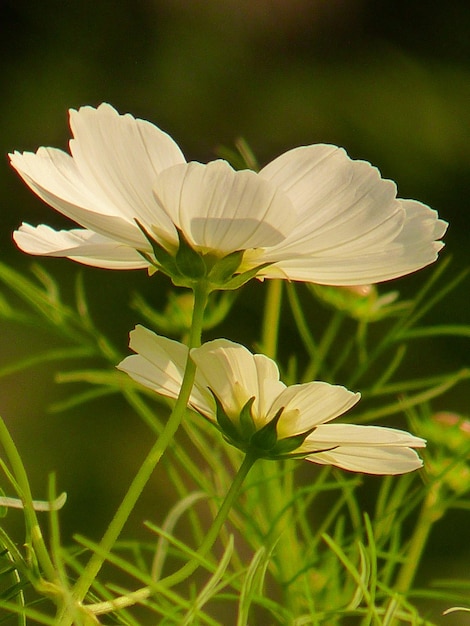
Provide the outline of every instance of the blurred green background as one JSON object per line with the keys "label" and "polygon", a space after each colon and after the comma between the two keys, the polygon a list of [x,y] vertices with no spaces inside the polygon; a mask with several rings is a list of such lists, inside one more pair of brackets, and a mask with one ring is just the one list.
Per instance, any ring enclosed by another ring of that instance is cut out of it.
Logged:
{"label": "blurred green background", "polygon": [[[34,150],[41,145],[66,148],[69,135],[66,109],[108,101],[120,111],[151,120],[176,138],[188,159],[210,160],[221,144],[231,146],[239,135],[247,140],[262,164],[293,146],[324,141],[344,146],[352,157],[368,160],[398,183],[400,196],[418,199],[437,209],[450,223],[444,255],[453,254],[455,271],[468,264],[470,219],[470,10],[467,3],[453,0],[179,0],[1,0],[0,141],[2,155],[12,150]],[[60,488],[69,491],[69,504],[63,512],[65,537],[73,530],[98,537],[148,445],[148,431],[121,403],[97,402],[83,410],[55,416],[47,413],[48,404],[68,391],[54,385],[54,368],[41,368],[0,380],[0,412],[10,426],[27,461],[39,497],[44,496],[47,473],[57,470]],[[127,306],[130,291],[139,290],[156,305],[163,302],[170,285],[162,278],[147,279],[144,272],[119,273],[83,268],[93,314],[125,354],[128,330],[139,320]],[[22,220],[62,227],[68,222],[40,202],[17,177],[3,157],[0,162],[1,210],[0,245],[2,260],[26,270],[33,260],[17,251],[10,235]],[[461,547],[468,546],[468,517],[454,515],[433,541],[431,568],[454,575],[469,562]],[[424,375],[430,359],[435,371],[455,370],[467,363],[468,343],[446,339],[409,366],[411,376]],[[47,345],[52,338],[2,323],[1,365]],[[453,294],[433,315],[436,323],[469,321],[468,281],[458,294]],[[161,471],[147,490],[136,517],[137,526],[142,517],[160,521],[165,509],[161,500],[164,481]],[[60,281],[65,293],[70,295],[79,266],[67,261],[52,259],[40,261]],[[436,408],[469,412],[462,388],[436,402]],[[427,270],[392,285],[410,296],[429,274]],[[261,297],[255,284],[244,317],[259,322]],[[253,337],[245,336],[235,321],[230,337],[249,342]]]}

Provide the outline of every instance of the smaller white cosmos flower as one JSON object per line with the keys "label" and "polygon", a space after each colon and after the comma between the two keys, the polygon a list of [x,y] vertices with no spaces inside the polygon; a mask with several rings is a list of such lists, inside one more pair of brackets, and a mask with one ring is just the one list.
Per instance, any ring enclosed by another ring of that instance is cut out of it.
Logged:
{"label": "smaller white cosmos flower", "polygon": [[218,160],[205,164],[187,162],[174,140],[151,123],[127,115],[120,115],[109,104],[101,104],[97,109],[87,106],[70,112],[70,125],[74,137],[70,142],[70,154],[54,148],[41,148],[36,152],[15,153],[10,155],[12,165],[35,193],[51,206],[80,225],[78,229],[56,231],[45,225],[34,227],[25,223],[13,234],[17,245],[25,252],[36,255],[66,257],[84,264],[111,269],[157,268],[173,275],[168,269],[182,241],[211,264],[231,254],[240,253],[217,277],[221,284],[234,274],[249,272],[261,278],[283,278],[329,285],[351,285],[376,283],[410,273],[435,261],[447,225],[427,206],[415,201],[397,199],[395,183],[381,178],[380,173],[367,162],[350,160],[345,151],[335,146],[319,144],[289,150],[256,173],[248,170],[236,171],[225,161]]}
{"label": "smaller white cosmos flower", "polygon": [[[276,363],[264,355],[251,353],[245,347],[225,339],[218,339],[191,350],[190,355],[197,365],[195,381],[188,404],[192,409],[205,417],[219,428],[230,443],[243,450],[265,458],[303,458],[316,463],[336,466],[347,470],[375,474],[400,474],[415,470],[422,466],[422,462],[413,448],[425,447],[425,441],[401,430],[381,427],[329,423],[347,411],[359,401],[360,394],[352,392],[343,387],[317,382],[287,386],[279,380],[279,373]],[[177,399],[189,350],[184,345],[154,333],[139,325],[130,334],[130,347],[136,354],[126,357],[117,367],[145,386],[162,395]]]}

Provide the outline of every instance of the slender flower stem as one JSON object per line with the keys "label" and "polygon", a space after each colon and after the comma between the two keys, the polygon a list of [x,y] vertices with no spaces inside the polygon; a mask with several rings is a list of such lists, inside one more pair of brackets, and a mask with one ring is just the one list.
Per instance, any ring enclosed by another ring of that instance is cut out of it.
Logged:
{"label": "slender flower stem", "polygon": [[[247,453],[239,469],[209,530],[197,552],[198,556],[205,556],[214,544],[225,521],[239,493],[245,479],[258,457],[248,454]],[[183,581],[195,571],[199,565],[198,561],[192,560],[175,573],[168,576],[160,581],[163,584],[168,587],[173,586]]]}
{"label": "slender flower stem", "polygon": [[[440,500],[440,484],[439,482],[431,487],[423,503],[420,514],[413,533],[405,560],[399,571],[394,590],[400,594],[404,595],[409,592],[414,580],[425,547],[430,533],[435,522],[442,516],[443,512]],[[392,598],[388,605],[384,622],[384,626],[395,626],[396,623],[395,616],[400,604],[396,598]]]}
{"label": "slender flower stem", "polygon": [[[172,412],[161,434],[147,456],[131,484],[101,541],[99,545],[100,551],[93,554],[77,582],[73,591],[73,597],[76,603],[81,603],[100,570],[105,560],[104,555],[112,549],[144,488],[165,451],[172,441],[184,415],[193,384],[196,367],[193,361],[188,357],[179,396],[175,404]],[[204,313],[208,297],[208,291],[204,283],[194,287],[194,304],[192,324],[188,345],[189,349],[200,346]],[[74,611],[74,607],[65,607],[58,621],[58,626],[69,626],[73,621],[70,610]]]}
{"label": "slender flower stem", "polygon": [[294,318],[297,328],[297,330],[304,344],[306,350],[310,357],[310,361],[316,361],[318,348],[315,340],[311,332],[310,326],[306,318],[301,305],[299,297],[296,290],[296,287],[292,282],[287,285],[287,294],[291,312]]}
{"label": "slender flower stem", "polygon": [[[238,471],[210,528],[196,554],[200,557],[205,557],[214,544],[224,523],[240,492],[243,482],[258,458],[247,453]],[[119,597],[109,601],[87,605],[86,608],[88,612],[97,615],[104,614],[133,605],[146,599],[153,593],[153,587],[147,586],[124,596]],[[158,587],[162,586],[169,588],[187,579],[200,565],[199,559],[194,558],[186,563],[182,568],[170,575],[158,581]]]}
{"label": "slender flower stem", "polygon": [[[318,345],[316,354],[314,359],[312,359],[303,377],[304,381],[309,381],[317,379],[325,364],[325,359],[330,349],[333,342],[339,331],[345,315],[339,311],[335,311]],[[323,372],[324,377],[325,372]]]}
{"label": "slender flower stem", "polygon": [[46,547],[35,512],[31,491],[27,475],[19,453],[9,432],[3,420],[0,417],[0,440],[12,469],[14,477],[18,484],[27,522],[27,529],[31,536],[31,541],[39,563],[45,575],[50,583],[54,583],[57,579],[57,574]]}
{"label": "slender flower stem", "polygon": [[277,351],[280,315],[282,302],[282,292],[283,286],[281,280],[269,280],[267,288],[267,295],[263,317],[261,345],[263,353],[270,358],[275,359]]}
{"label": "slender flower stem", "polygon": [[441,514],[436,511],[436,494],[434,490],[431,490],[425,500],[408,551],[407,558],[400,570],[395,587],[395,590],[401,593],[408,592],[413,582],[424,549],[432,527]]}
{"label": "slender flower stem", "polygon": [[[298,539],[291,509],[288,504],[291,500],[293,485],[291,481],[286,483],[282,481],[281,475],[284,468],[284,463],[273,463],[269,461],[264,463],[260,471],[264,486],[263,495],[260,502],[261,506],[264,506],[266,519],[276,520],[276,525],[271,528],[268,536],[270,541],[276,541],[277,560],[279,564],[279,582],[283,588],[285,604],[291,609],[292,615],[297,613],[297,600],[295,590],[287,582],[296,577],[298,570]],[[270,280],[268,286],[268,290],[264,309],[261,346],[263,353],[275,360],[278,348],[279,326],[282,303],[283,280]],[[272,535],[275,528],[276,536]]]}

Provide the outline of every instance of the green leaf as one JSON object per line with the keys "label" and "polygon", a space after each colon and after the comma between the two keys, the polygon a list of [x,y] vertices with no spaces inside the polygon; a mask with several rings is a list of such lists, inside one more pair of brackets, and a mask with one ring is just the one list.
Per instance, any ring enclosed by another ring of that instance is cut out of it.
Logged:
{"label": "green leaf", "polygon": [[61,360],[81,358],[92,356],[97,352],[90,346],[85,346],[83,347],[75,347],[60,349],[49,350],[39,354],[25,358],[0,368],[0,378],[29,368],[39,364]]}
{"label": "green leaf", "polygon": [[399,340],[403,340],[427,337],[445,337],[445,336],[470,338],[470,325],[464,325],[454,324],[452,325],[439,325],[416,328],[402,332],[398,336]]}

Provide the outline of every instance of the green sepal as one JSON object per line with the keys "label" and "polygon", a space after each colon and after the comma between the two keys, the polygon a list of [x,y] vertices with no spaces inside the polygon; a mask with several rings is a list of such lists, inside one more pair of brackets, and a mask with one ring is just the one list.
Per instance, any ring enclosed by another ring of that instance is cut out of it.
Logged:
{"label": "green sepal", "polygon": [[177,229],[179,242],[179,246],[175,258],[176,267],[178,268],[179,274],[193,280],[197,280],[206,277],[207,273],[207,267],[201,255],[191,247],[181,230]]}
{"label": "green sepal", "polygon": [[145,252],[141,250],[136,251],[147,261],[149,265],[147,269],[149,276],[153,276],[156,272],[160,272],[171,278],[171,274],[166,271],[158,262],[156,262],[154,257],[149,253]]}
{"label": "green sepal", "polygon": [[263,427],[254,433],[249,442],[250,448],[270,453],[276,445],[278,440],[277,433],[277,424],[285,407],[281,407],[273,418]]}
{"label": "green sepal", "polygon": [[279,459],[290,459],[288,460],[297,459],[307,459],[312,456],[316,454],[320,454],[322,453],[329,452],[338,448],[340,446],[336,445],[337,446],[330,446],[332,447],[311,451],[306,451],[299,453],[295,453],[295,451],[290,453],[282,454],[276,454],[269,457],[269,458],[274,459],[274,458]]}
{"label": "green sepal", "polygon": [[261,270],[269,266],[273,263],[267,262],[240,274],[238,274],[231,279],[223,285],[223,290],[232,290],[237,289],[242,286],[257,275]]}
{"label": "green sepal", "polygon": [[230,281],[242,262],[244,251],[238,251],[232,252],[216,262],[211,269],[208,275],[208,279],[212,284],[224,287],[226,283]]}
{"label": "green sepal", "polygon": [[224,410],[222,405],[220,401],[213,391],[209,387],[209,390],[214,398],[216,405],[216,416],[217,422],[221,430],[224,435],[233,445],[237,445],[239,438],[239,434],[236,427],[227,415]]}
{"label": "green sepal", "polygon": [[[316,427],[314,427],[303,433],[282,439],[278,440],[277,444],[275,446],[270,452],[271,454],[276,456],[278,455],[283,456],[293,452],[300,447],[308,436],[314,431]],[[302,456],[307,456],[307,452],[306,454]]]}
{"label": "green sepal", "polygon": [[[181,275],[176,264],[175,259],[163,246],[159,245],[157,241],[153,239],[142,224],[137,220],[135,220],[137,225],[144,235],[151,246],[160,271],[162,271],[170,277]],[[149,255],[144,252],[140,251],[140,254],[155,266],[153,259]]]}
{"label": "green sepal", "polygon": [[246,441],[250,440],[252,436],[256,431],[256,426],[253,419],[251,410],[255,399],[253,395],[246,403],[243,407],[240,413],[239,418],[239,435],[242,440]]}

